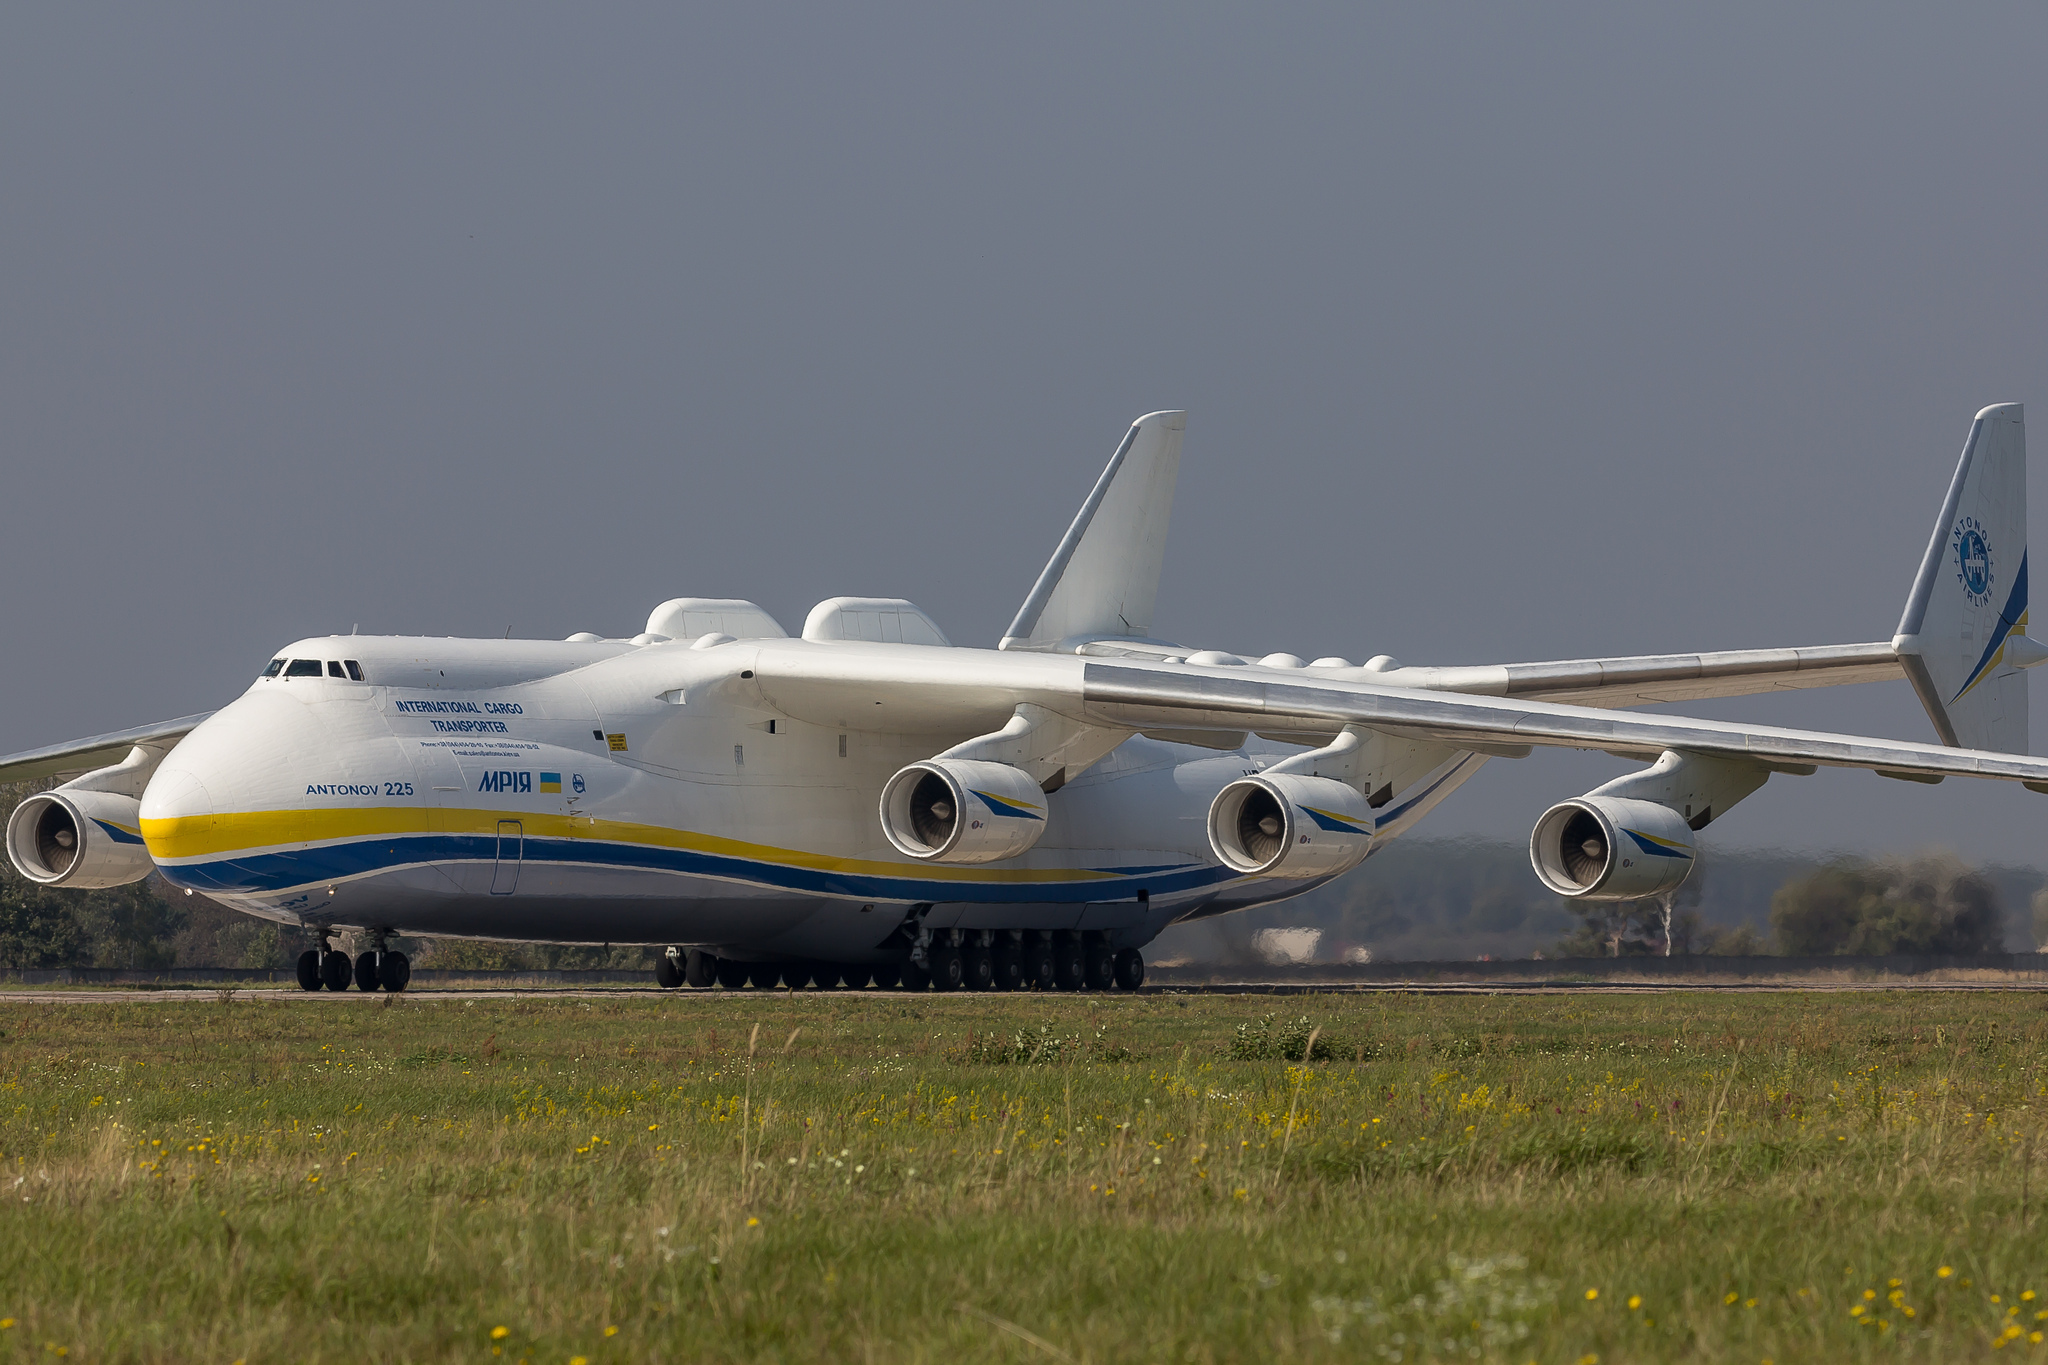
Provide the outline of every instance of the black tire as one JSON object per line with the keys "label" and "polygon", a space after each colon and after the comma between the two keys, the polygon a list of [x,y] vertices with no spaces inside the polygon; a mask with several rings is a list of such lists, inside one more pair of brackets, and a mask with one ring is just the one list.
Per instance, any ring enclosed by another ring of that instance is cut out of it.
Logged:
{"label": "black tire", "polygon": [[1024,953],[1017,946],[1006,946],[995,950],[994,959],[993,990],[1007,992],[1022,989],[1028,984]]}
{"label": "black tire", "polygon": [[1027,941],[1023,949],[1023,969],[1026,984],[1044,990],[1058,990],[1057,967],[1057,958],[1054,945],[1047,940]]}
{"label": "black tire", "polygon": [[872,969],[865,965],[848,965],[839,970],[845,988],[852,990],[861,990],[866,988],[873,974]]}
{"label": "black tire", "polygon": [[962,987],[967,990],[980,992],[993,989],[995,971],[993,955],[989,949],[977,947],[964,950],[961,954],[962,968]]}
{"label": "black tire", "polygon": [[322,980],[320,968],[320,956],[317,951],[308,949],[300,955],[296,963],[297,980],[303,991],[316,991],[322,989]]}
{"label": "black tire", "polygon": [[928,949],[927,956],[931,988],[937,991],[946,992],[958,991],[963,985],[965,970],[960,950],[950,947]]}
{"label": "black tire", "polygon": [[403,992],[409,984],[411,968],[408,956],[402,952],[386,951],[379,967],[380,988],[389,993]]}
{"label": "black tire", "polygon": [[748,985],[748,964],[727,959],[716,959],[715,975],[719,985],[726,989],[736,990]]}
{"label": "black tire", "polygon": [[900,965],[891,963],[878,966],[873,969],[872,976],[874,984],[878,989],[893,990],[904,985],[904,970]]}
{"label": "black tire", "polygon": [[1086,951],[1085,958],[1086,986],[1089,990],[1104,991],[1112,989],[1115,984],[1114,953],[1105,945],[1090,945]]}
{"label": "black tire", "polygon": [[332,951],[322,954],[319,967],[322,983],[327,990],[337,992],[346,991],[351,983],[353,972],[352,964],[345,953]]}
{"label": "black tire", "polygon": [[792,990],[802,990],[808,988],[814,980],[815,965],[807,962],[798,962],[781,963],[781,984]]}
{"label": "black tire", "polygon": [[755,989],[773,989],[779,984],[782,976],[782,965],[775,963],[752,963],[747,965],[747,980]]}
{"label": "black tire", "polygon": [[358,956],[354,964],[354,980],[358,989],[365,992],[375,992],[378,988],[378,961],[377,954],[373,952],[364,952]]}
{"label": "black tire", "polygon": [[1055,972],[1054,977],[1056,988],[1063,991],[1078,991],[1085,988],[1087,975],[1086,955],[1080,943],[1059,943],[1054,945]]}
{"label": "black tire", "polygon": [[1126,948],[1117,952],[1114,958],[1114,974],[1116,985],[1121,989],[1134,991],[1142,987],[1145,977],[1145,963],[1139,950]]}
{"label": "black tire", "polygon": [[657,985],[664,989],[674,989],[682,985],[682,973],[677,961],[663,952],[657,955],[654,966],[654,974]]}
{"label": "black tire", "polygon": [[686,953],[683,974],[685,984],[694,988],[706,988],[717,984],[717,961],[712,955],[693,949]]}

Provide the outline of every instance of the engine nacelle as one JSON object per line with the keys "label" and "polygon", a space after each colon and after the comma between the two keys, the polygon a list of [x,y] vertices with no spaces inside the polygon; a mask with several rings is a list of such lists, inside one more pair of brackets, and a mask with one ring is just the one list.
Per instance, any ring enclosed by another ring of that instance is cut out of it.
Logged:
{"label": "engine nacelle", "polygon": [[1235,780],[1220,791],[1209,809],[1208,830],[1213,852],[1227,866],[1241,874],[1304,879],[1329,877],[1350,869],[1367,856],[1376,822],[1363,793],[1351,785],[1330,778],[1290,774],[1262,774]]}
{"label": "engine nacelle", "polygon": [[1543,814],[1531,835],[1531,857],[1535,872],[1548,890],[1574,899],[1623,900],[1655,896],[1677,889],[1695,867],[1694,833],[1679,812],[1653,802],[1593,794],[1557,804]]}
{"label": "engine nacelle", "polygon": [[11,815],[6,832],[7,853],[17,871],[38,884],[79,888],[104,888],[140,881],[154,870],[153,862],[139,834],[139,800],[134,797],[113,792],[59,789],[25,798]]}
{"label": "engine nacelle", "polygon": [[984,863],[1015,857],[1031,848],[1047,829],[1047,796],[1028,774],[1006,763],[936,758],[902,768],[885,786],[879,806],[883,833],[900,853],[923,861],[953,863]]}

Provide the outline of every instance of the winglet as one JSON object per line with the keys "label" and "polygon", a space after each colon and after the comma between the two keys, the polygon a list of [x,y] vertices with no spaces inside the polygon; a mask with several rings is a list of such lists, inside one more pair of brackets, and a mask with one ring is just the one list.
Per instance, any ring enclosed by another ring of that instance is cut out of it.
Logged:
{"label": "winglet", "polygon": [[1133,425],[1103,472],[999,644],[999,649],[1046,651],[1075,636],[1145,636],[1149,633],[1161,571],[1185,422],[1184,411],[1162,411],[1143,416]]}
{"label": "winglet", "polygon": [[2027,682],[2021,670],[2048,657],[2027,635],[2028,584],[2023,409],[2019,403],[1985,407],[1975,419],[1892,644],[1944,744],[1996,752],[2024,753],[2028,746]]}

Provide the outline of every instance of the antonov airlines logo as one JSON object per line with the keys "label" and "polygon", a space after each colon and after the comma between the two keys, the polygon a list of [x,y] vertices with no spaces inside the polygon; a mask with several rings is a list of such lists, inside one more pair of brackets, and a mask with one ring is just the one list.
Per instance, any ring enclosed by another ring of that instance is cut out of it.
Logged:
{"label": "antonov airlines logo", "polygon": [[525,794],[533,792],[533,776],[531,772],[500,771],[485,772],[481,774],[478,791],[488,793]]}
{"label": "antonov airlines logo", "polygon": [[1952,532],[1951,543],[1956,559],[1957,576],[1971,605],[1981,607],[1989,604],[1994,575],[1995,562],[1981,523],[1975,517],[1965,516],[1958,521]]}

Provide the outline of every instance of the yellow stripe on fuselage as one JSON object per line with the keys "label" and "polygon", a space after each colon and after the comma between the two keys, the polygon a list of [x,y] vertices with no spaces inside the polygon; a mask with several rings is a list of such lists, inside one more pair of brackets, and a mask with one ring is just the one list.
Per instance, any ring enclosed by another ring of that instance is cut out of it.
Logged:
{"label": "yellow stripe on fuselage", "polygon": [[1087,869],[999,869],[841,858],[644,824],[512,810],[432,809],[413,807],[360,808],[254,812],[143,820],[141,832],[153,859],[162,862],[248,854],[284,846],[417,834],[496,835],[500,821],[519,820],[524,837],[586,840],[672,848],[826,872],[967,882],[1047,882],[1115,878],[1121,874]]}

